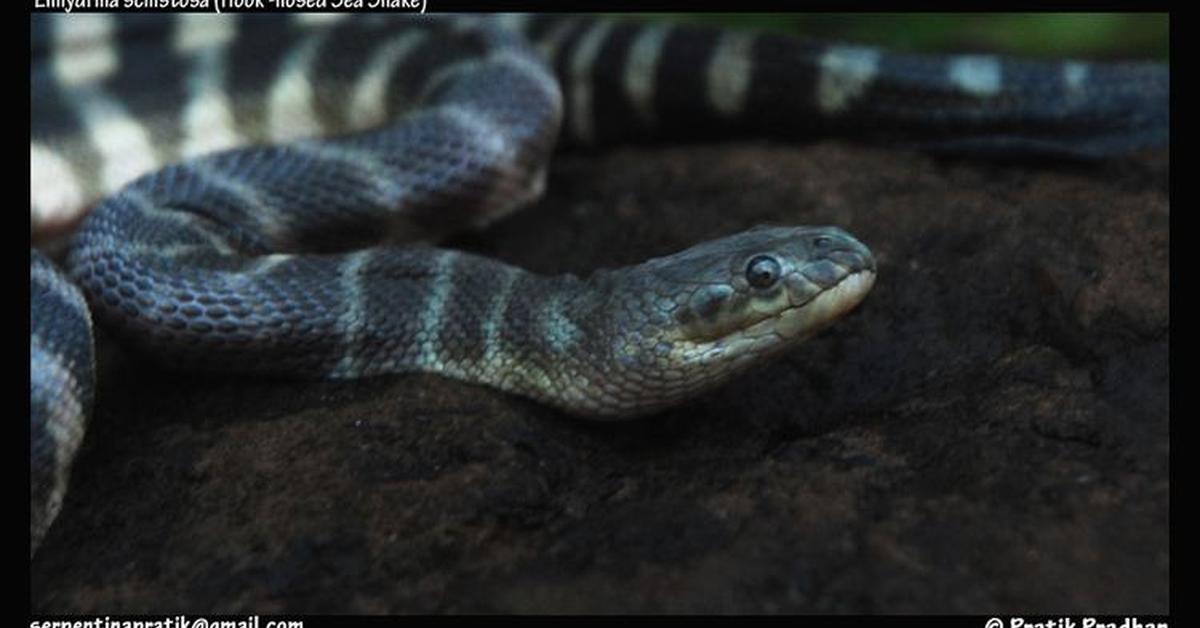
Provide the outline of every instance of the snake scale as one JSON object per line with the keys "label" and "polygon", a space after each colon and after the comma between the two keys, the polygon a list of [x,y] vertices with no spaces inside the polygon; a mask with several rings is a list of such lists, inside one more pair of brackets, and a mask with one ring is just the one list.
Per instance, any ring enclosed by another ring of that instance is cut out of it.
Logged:
{"label": "snake scale", "polygon": [[31,249],[31,555],[59,510],[93,396],[92,319],[149,359],[184,368],[316,378],[353,378],[408,371],[432,372],[533,398],[580,416],[614,418],[641,415],[681,402],[802,341],[858,305],[873,285],[876,269],[871,250],[837,227],[757,227],[630,267],[598,272],[587,278],[538,276],[491,259],[423,244],[404,244],[490,223],[538,198],[553,149],[639,141],[747,136],[792,139],[835,133],[924,149],[987,154],[1103,157],[1168,142],[1168,69],[1160,63],[1029,62],[986,55],[932,56],[897,54],[860,46],[820,44],[781,36],[572,16],[78,15],[42,15],[31,18],[31,214],[33,239],[74,229],[63,273],[41,253]]}

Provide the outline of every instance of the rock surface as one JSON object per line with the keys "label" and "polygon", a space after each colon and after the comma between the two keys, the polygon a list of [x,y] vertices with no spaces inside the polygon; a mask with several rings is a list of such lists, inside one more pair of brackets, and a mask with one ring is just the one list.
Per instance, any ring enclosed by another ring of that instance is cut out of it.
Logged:
{"label": "rock surface", "polygon": [[1169,156],[1164,152],[1098,165],[972,163],[831,142],[795,147],[744,143],[701,147],[633,148],[561,158],[552,170],[547,198],[503,223],[449,243],[543,272],[575,272],[631,263],[761,223],[840,225],[874,248],[880,267],[878,284],[858,311],[793,353],[683,407],[639,422],[588,425],[526,400],[432,376],[396,376],[341,383],[254,381],[157,372],[102,337],[99,400],[62,514],[30,566],[34,612],[889,612],[1168,613],[1169,413],[1168,406]]}

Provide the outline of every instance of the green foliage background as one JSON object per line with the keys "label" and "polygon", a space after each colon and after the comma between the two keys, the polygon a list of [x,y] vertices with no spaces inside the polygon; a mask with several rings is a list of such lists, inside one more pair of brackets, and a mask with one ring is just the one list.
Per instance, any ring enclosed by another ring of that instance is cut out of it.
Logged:
{"label": "green foliage background", "polygon": [[1008,53],[1034,57],[1127,58],[1169,60],[1169,15],[1165,13],[964,13],[866,14],[797,13],[793,14],[673,14],[639,15],[643,19],[663,19],[774,31],[828,39],[881,45],[903,50],[960,52],[969,51]]}

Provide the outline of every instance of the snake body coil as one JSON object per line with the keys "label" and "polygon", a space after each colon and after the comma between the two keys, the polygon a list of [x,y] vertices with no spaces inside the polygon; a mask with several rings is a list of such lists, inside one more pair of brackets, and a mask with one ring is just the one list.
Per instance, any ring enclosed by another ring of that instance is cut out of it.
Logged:
{"label": "snake body coil", "polygon": [[848,234],[834,227],[761,227],[590,278],[537,276],[494,260],[424,245],[379,245],[488,223],[538,198],[555,145],[622,141],[642,135],[753,134],[805,135],[821,125],[858,133],[867,119],[875,136],[941,149],[1099,155],[1165,142],[1166,69],[1155,65],[1038,64],[997,59],[888,56],[868,48],[815,45],[784,38],[563,17],[454,18],[434,21],[373,17],[315,26],[301,20],[243,15],[240,22],[146,15],[73,21],[34,19],[32,207],[35,235],[77,222],[80,209],[99,199],[72,242],[66,280],[38,253],[31,254],[32,548],[36,547],[59,508],[90,400],[92,369],[89,308],[98,322],[147,356],[187,368],[327,378],[426,370],[532,397],[581,416],[634,417],[677,403],[808,337],[858,304],[875,282],[872,252]]}

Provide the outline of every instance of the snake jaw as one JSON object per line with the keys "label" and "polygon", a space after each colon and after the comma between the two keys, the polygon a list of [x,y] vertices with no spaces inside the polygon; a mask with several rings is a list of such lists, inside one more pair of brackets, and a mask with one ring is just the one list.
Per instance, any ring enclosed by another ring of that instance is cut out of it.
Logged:
{"label": "snake jaw", "polygon": [[876,272],[872,270],[861,270],[847,275],[835,285],[820,292],[806,303],[784,310],[774,322],[773,331],[781,337],[787,339],[804,339],[827,327],[857,306],[871,289],[876,281]]}
{"label": "snake jaw", "polygon": [[864,269],[848,274],[832,286],[822,289],[810,298],[798,304],[787,307],[776,314],[710,343],[711,347],[708,351],[701,351],[712,357],[719,355],[732,359],[734,363],[747,365],[759,359],[778,353],[806,340],[834,323],[861,303],[873,287],[877,275],[874,270]]}

